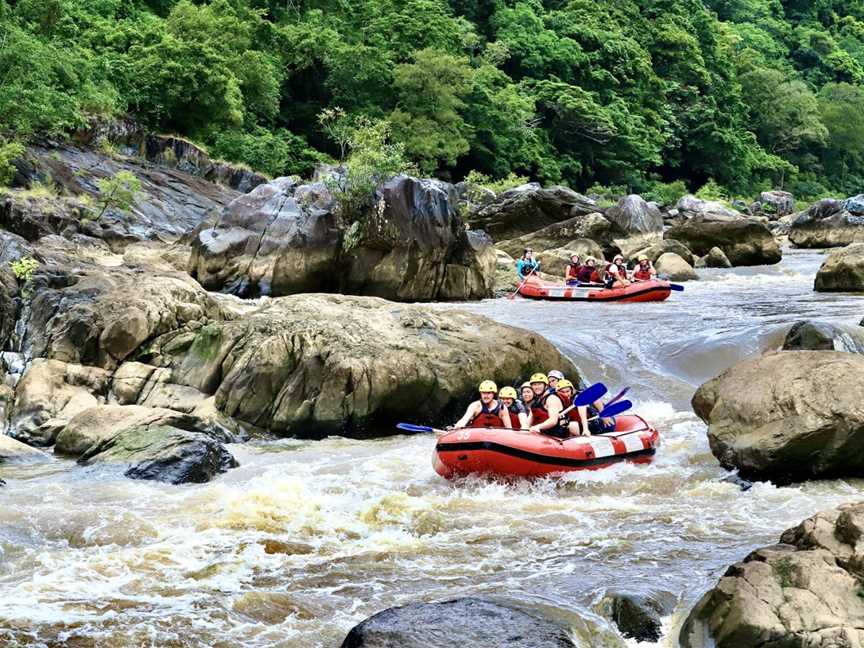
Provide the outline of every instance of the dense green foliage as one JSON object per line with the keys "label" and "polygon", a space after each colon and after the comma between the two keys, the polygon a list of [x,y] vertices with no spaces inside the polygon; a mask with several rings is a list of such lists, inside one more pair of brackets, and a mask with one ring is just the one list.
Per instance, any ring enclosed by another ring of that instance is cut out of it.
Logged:
{"label": "dense green foliage", "polygon": [[190,137],[207,145],[212,153],[272,174],[307,173],[323,157],[344,158],[344,147],[319,117],[323,111],[389,122],[391,135],[421,171],[458,179],[473,170],[495,179],[513,174],[585,188],[600,184],[667,196],[685,184],[693,191],[712,179],[731,194],[782,185],[804,195],[860,192],[864,173],[864,0],[386,0],[0,0],[0,136],[9,140],[67,133],[94,118],[130,113],[153,128]]}

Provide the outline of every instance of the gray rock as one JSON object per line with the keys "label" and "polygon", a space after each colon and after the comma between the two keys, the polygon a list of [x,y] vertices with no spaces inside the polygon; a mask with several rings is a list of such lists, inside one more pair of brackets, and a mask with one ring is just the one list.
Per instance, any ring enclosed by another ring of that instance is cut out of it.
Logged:
{"label": "gray rock", "polygon": [[843,208],[848,212],[854,216],[864,216],[864,194],[858,194],[858,195],[848,198],[843,202]]}
{"label": "gray rock", "polygon": [[353,628],[341,644],[342,648],[475,648],[500,648],[504,646],[518,646],[522,648],[570,648],[574,646],[567,630],[550,620],[487,600],[474,598],[465,598],[439,603],[418,603],[385,610],[369,618]]}
{"label": "gray rock", "polygon": [[729,268],[733,266],[721,248],[713,247],[706,255],[700,258],[704,268]]}
{"label": "gray rock", "polygon": [[769,214],[769,218],[774,220],[791,213],[795,212],[795,200],[793,195],[789,192],[778,190],[766,191],[760,194],[759,203],[763,212]]}
{"label": "gray rock", "polygon": [[821,350],[842,351],[856,353],[864,353],[864,332],[858,327],[849,327],[815,321],[799,321],[792,326],[787,334],[783,344],[783,350]]}
{"label": "gray rock", "polygon": [[519,237],[554,224],[599,211],[596,202],[566,187],[558,186],[542,188],[536,183],[531,183],[502,192],[490,203],[485,205],[468,216],[468,222],[472,227],[485,230],[498,242]]}
{"label": "gray rock", "polygon": [[[864,373],[864,357],[858,354],[832,351],[780,351],[740,362],[699,388],[692,399],[692,406],[697,415],[708,424],[708,436],[711,450],[725,468],[737,468],[744,479],[768,479],[780,483],[832,477],[858,477],[864,469],[864,383],[859,379]],[[843,389],[834,389],[832,385],[842,385]]]}
{"label": "gray rock", "polygon": [[672,281],[684,281],[697,280],[698,276],[694,269],[682,258],[674,253],[668,252],[661,255],[657,260],[654,266],[659,276],[664,277]]}
{"label": "gray rock", "polygon": [[819,201],[797,216],[790,225],[789,238],[794,245],[804,248],[842,247],[856,242],[864,242],[864,215],[851,212],[846,208],[847,204],[857,211],[859,203],[858,196],[844,201],[826,199]]}
{"label": "gray rock", "polygon": [[530,248],[537,252],[565,247],[569,242],[579,239],[591,240],[601,247],[605,256],[611,257],[618,253],[620,249],[614,240],[624,235],[624,231],[597,212],[584,214],[553,224],[519,237],[498,242],[495,246],[516,258],[521,256],[525,248]]}
{"label": "gray rock", "polygon": [[638,250],[630,255],[628,261],[633,265],[637,260],[639,256],[644,254],[650,259],[652,263],[656,263],[657,259],[662,255],[666,253],[674,253],[691,265],[695,265],[696,259],[690,250],[682,242],[672,239],[664,239],[656,243]]}
{"label": "gray rock", "polygon": [[606,210],[604,214],[607,219],[616,224],[628,235],[659,233],[663,232],[663,217],[658,207],[654,204],[646,202],[641,196],[634,194],[620,198],[617,205]]}
{"label": "gray rock", "polygon": [[626,638],[634,639],[638,642],[657,642],[662,637],[662,626],[661,615],[670,613],[674,603],[674,597],[667,594],[655,596],[637,595],[616,592],[607,595],[602,607],[605,614],[615,623],[622,635]]}
{"label": "gray rock", "polygon": [[830,252],[818,271],[814,283],[814,290],[822,292],[864,292],[864,242],[851,244],[847,246]]}
{"label": "gray rock", "polygon": [[709,254],[712,248],[716,247],[721,249],[733,266],[743,266],[779,263],[782,255],[779,245],[765,224],[739,216],[735,218],[695,216],[665,232],[664,238],[677,240],[683,243],[695,254],[701,256]]}
{"label": "gray rock", "polygon": [[700,199],[692,195],[688,194],[679,199],[676,205],[678,216],[687,219],[698,217],[710,221],[738,220],[744,218],[740,213],[719,202]]}
{"label": "gray rock", "polygon": [[818,514],[782,534],[779,544],[754,551],[742,561],[729,567],[716,586],[705,594],[690,613],[680,632],[679,641],[681,648],[842,648],[861,645],[864,640],[864,599],[861,595],[861,570],[864,560],[860,538],[864,529],[864,504],[856,503]]}

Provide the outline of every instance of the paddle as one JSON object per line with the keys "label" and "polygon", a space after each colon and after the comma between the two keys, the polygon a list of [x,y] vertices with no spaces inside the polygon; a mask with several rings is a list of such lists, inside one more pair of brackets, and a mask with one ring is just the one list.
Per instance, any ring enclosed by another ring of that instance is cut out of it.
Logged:
{"label": "paddle", "polygon": [[593,417],[588,420],[594,420],[600,418],[610,418],[630,409],[632,406],[632,402],[628,400],[622,400],[622,401],[609,405],[602,410],[597,416]]}
{"label": "paddle", "polygon": [[607,406],[617,402],[627,394],[630,388],[629,386],[624,388],[617,394],[609,400],[606,404]]}
{"label": "paddle", "polygon": [[396,428],[407,432],[418,433],[445,432],[445,430],[441,430],[431,427],[427,426],[417,425],[406,423],[396,423]]}
{"label": "paddle", "polygon": [[581,407],[589,405],[601,398],[609,391],[604,384],[598,382],[588,387],[577,395],[572,404],[561,412],[562,416],[577,407]]}
{"label": "paddle", "polygon": [[516,290],[513,294],[508,296],[508,300],[514,300],[516,296],[527,281],[530,276],[536,271],[536,267],[532,267],[531,271],[525,277],[519,285]]}
{"label": "paddle", "polygon": [[670,283],[669,286],[672,291],[684,292],[685,288],[685,287],[679,284]]}

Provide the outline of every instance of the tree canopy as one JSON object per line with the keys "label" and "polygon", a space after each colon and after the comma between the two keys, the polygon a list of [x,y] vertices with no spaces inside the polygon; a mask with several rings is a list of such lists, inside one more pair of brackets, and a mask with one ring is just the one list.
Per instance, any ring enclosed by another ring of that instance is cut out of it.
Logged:
{"label": "tree canopy", "polygon": [[343,156],[319,116],[328,111],[387,125],[389,135],[421,172],[457,180],[473,171],[495,179],[513,175],[585,188],[599,184],[664,195],[663,187],[687,185],[693,192],[711,180],[733,195],[781,185],[804,196],[859,192],[864,174],[864,0],[369,0],[0,0],[0,144],[65,135],[95,119],[132,115],[151,128],[192,138],[222,158],[247,164],[268,174],[309,173],[318,161]]}

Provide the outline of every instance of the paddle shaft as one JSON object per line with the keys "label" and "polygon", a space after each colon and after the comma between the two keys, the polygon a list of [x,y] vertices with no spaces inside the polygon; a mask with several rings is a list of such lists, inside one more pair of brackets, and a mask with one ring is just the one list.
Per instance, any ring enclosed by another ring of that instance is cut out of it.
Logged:
{"label": "paddle shaft", "polygon": [[528,273],[519,285],[514,293],[507,298],[513,300],[520,290],[535,271],[537,267],[532,267],[531,271]]}

